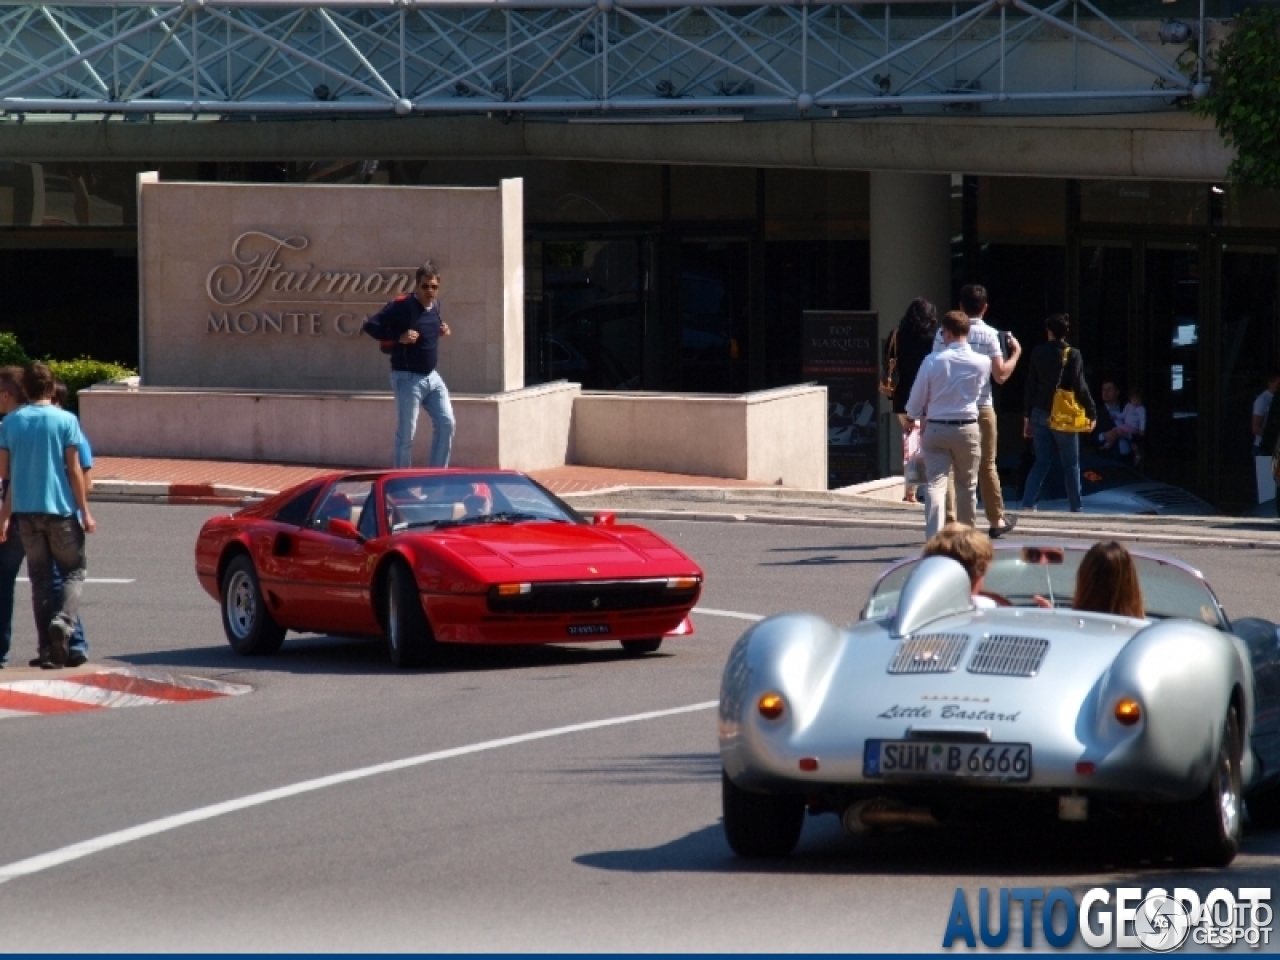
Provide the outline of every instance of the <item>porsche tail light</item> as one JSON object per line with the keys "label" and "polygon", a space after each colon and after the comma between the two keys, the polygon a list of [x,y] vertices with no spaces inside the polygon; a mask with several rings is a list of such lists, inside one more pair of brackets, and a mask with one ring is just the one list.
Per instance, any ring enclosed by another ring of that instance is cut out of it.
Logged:
{"label": "porsche tail light", "polygon": [[1142,711],[1139,703],[1133,699],[1126,698],[1121,700],[1116,704],[1114,714],[1117,721],[1124,726],[1134,726],[1141,720]]}
{"label": "porsche tail light", "polygon": [[676,590],[690,590],[696,588],[699,582],[699,578],[695,577],[672,577],[667,579],[667,589]]}
{"label": "porsche tail light", "polygon": [[758,711],[765,719],[776,720],[782,715],[785,709],[785,701],[780,694],[773,693],[765,693],[758,702]]}
{"label": "porsche tail light", "polygon": [[531,583],[513,583],[498,585],[496,591],[498,596],[514,596],[531,593]]}

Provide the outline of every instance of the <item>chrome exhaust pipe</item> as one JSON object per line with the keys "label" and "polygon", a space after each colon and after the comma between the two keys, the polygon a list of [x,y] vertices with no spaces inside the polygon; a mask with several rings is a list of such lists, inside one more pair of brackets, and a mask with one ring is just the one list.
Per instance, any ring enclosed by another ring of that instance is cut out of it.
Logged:
{"label": "chrome exhaust pipe", "polygon": [[939,827],[939,823],[927,807],[909,808],[885,798],[874,798],[853,803],[842,814],[842,824],[850,834],[859,835],[875,829],[913,827]]}

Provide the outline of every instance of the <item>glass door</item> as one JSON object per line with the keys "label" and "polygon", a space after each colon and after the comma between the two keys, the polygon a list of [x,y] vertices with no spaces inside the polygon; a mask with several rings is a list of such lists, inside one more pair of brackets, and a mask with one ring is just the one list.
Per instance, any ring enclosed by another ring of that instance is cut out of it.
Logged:
{"label": "glass door", "polygon": [[564,379],[594,390],[638,390],[645,386],[645,335],[649,313],[649,247],[643,236],[611,239],[560,239],[529,242],[526,249],[526,382],[531,384]]}
{"label": "glass door", "polygon": [[1129,384],[1131,359],[1132,301],[1134,256],[1130,240],[1082,240],[1078,254],[1078,288],[1077,315],[1072,318],[1073,335],[1071,339],[1082,351],[1091,391],[1098,401],[1101,383],[1111,380],[1123,391]]}
{"label": "glass door", "polygon": [[680,363],[679,390],[712,393],[739,393],[748,389],[748,355],[750,244],[745,238],[728,240],[684,240],[680,245],[679,306],[680,320]]}
{"label": "glass door", "polygon": [[1202,333],[1202,269],[1200,244],[1190,243],[1147,243],[1143,260],[1143,288],[1147,331],[1147,360],[1145,378],[1135,382],[1144,391],[1148,423],[1147,437],[1141,448],[1146,471],[1156,478],[1205,495],[1210,471],[1201,463],[1202,395],[1201,337]]}
{"label": "glass door", "polygon": [[1224,508],[1248,510],[1257,504],[1257,488],[1251,438],[1252,407],[1274,365],[1276,353],[1277,297],[1277,248],[1223,245],[1221,249],[1220,282],[1220,373],[1216,419],[1216,443],[1218,478],[1218,501]]}

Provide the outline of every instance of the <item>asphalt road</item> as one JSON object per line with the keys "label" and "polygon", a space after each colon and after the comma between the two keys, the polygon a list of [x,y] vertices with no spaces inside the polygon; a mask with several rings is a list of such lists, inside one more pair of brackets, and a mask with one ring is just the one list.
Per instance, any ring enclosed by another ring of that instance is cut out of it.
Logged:
{"label": "asphalt road", "polygon": [[[91,540],[90,576],[134,580],[131,584],[89,584],[84,614],[94,656],[250,684],[250,695],[190,704],[0,721],[0,871],[6,865],[164,818],[325,776],[416,757],[421,761],[206,818],[56,864],[0,885],[0,943],[9,951],[46,950],[938,950],[955,890],[1005,886],[1273,887],[1280,872],[1280,833],[1250,833],[1244,853],[1228,871],[1185,874],[1156,865],[1044,850],[1032,840],[927,833],[855,841],[831,817],[808,820],[797,855],[779,864],[735,861],[721,837],[714,712],[706,708],[503,744],[491,740],[714,702],[724,657],[747,622],[723,616],[697,616],[697,636],[668,642],[658,655],[627,661],[609,646],[457,652],[436,670],[392,671],[379,644],[293,636],[278,656],[253,661],[234,656],[223,641],[217,607],[193,579],[191,548],[207,509],[103,504],[95,511],[102,531]],[[920,539],[905,532],[663,522],[652,525],[698,558],[708,575],[703,607],[754,615],[804,608],[838,619],[854,619],[874,577],[887,561],[917,551]],[[1169,551],[1204,568],[1232,613],[1280,617],[1277,564],[1272,554],[1191,547]],[[35,643],[25,607],[18,606],[14,660],[30,657]],[[429,759],[436,752],[475,745],[475,751]]]}

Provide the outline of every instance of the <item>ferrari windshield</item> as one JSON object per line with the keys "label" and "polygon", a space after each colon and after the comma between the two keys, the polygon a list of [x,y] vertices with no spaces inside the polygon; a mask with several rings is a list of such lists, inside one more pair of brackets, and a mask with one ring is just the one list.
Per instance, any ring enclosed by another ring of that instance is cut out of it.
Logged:
{"label": "ferrari windshield", "polygon": [[[1008,600],[1013,606],[1032,606],[1039,596],[1058,608],[1070,608],[1075,590],[1076,575],[1088,545],[1022,546],[1010,544],[997,547],[994,559],[983,583],[983,591]],[[1138,571],[1147,617],[1152,619],[1187,618],[1206,623],[1216,628],[1226,628],[1227,624],[1215,596],[1205,581],[1190,569],[1160,557],[1136,553],[1132,554]],[[902,586],[919,561],[915,560],[893,568],[875,585],[866,610],[867,619],[876,619],[891,615],[896,610]]]}
{"label": "ferrari windshield", "polygon": [[582,523],[583,519],[568,506],[528,478],[514,474],[467,474],[431,474],[390,478],[383,486],[383,497],[388,529],[395,533],[411,529],[434,528],[475,524],[539,522]]}

